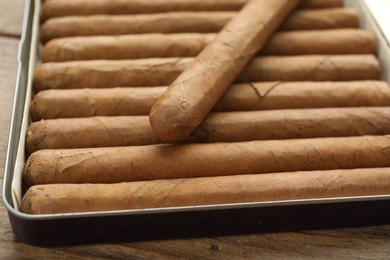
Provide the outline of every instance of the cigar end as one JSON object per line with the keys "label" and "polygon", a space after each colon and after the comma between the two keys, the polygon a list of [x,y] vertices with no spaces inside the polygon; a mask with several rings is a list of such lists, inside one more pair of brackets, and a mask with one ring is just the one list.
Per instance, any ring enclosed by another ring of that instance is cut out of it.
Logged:
{"label": "cigar end", "polygon": [[57,39],[54,39],[49,41],[43,46],[42,53],[42,63],[52,62],[59,61],[55,59],[58,51],[59,53],[59,49],[57,46]]}
{"label": "cigar end", "polygon": [[55,173],[55,168],[52,163],[56,161],[54,157],[56,157],[52,150],[41,150],[35,152],[30,155],[25,164],[23,172],[23,176],[24,184],[28,187],[39,184],[51,183],[51,179],[54,179]]}
{"label": "cigar end", "polygon": [[44,90],[45,71],[45,66],[43,65],[41,65],[36,68],[33,79],[33,89],[35,93],[37,93],[43,90]]}
{"label": "cigar end", "polygon": [[59,202],[56,195],[57,194],[61,195],[62,191],[58,187],[50,185],[37,185],[30,187],[24,195],[21,204],[21,211],[27,214],[49,214],[62,213],[61,210],[58,210],[64,203]]}
{"label": "cigar end", "polygon": [[40,123],[42,122],[33,122],[28,128],[25,144],[26,148],[26,154],[29,155],[38,150],[41,149],[40,147],[44,141],[45,133],[45,127]]}
{"label": "cigar end", "polygon": [[21,211],[28,214],[36,214],[36,210],[34,209],[36,194],[37,196],[35,189],[36,191],[36,186],[32,186],[34,187],[29,188],[23,197],[21,205]]}
{"label": "cigar end", "polygon": [[189,118],[185,110],[181,108],[171,106],[155,104],[152,108],[149,118],[149,121],[152,128],[157,136],[164,141],[178,141],[183,139],[190,135],[195,128],[196,127],[191,126]]}
{"label": "cigar end", "polygon": [[50,21],[46,21],[41,24],[40,33],[40,39],[42,44],[46,44],[49,40],[50,39],[49,35],[50,25]]}

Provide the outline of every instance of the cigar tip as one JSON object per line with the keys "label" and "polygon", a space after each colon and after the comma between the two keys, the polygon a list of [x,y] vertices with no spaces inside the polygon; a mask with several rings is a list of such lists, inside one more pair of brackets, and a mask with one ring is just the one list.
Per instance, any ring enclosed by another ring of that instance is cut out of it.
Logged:
{"label": "cigar tip", "polygon": [[39,184],[49,183],[52,178],[54,178],[55,172],[55,167],[51,164],[57,160],[55,160],[56,154],[51,151],[53,150],[40,150],[31,154],[27,160],[22,174],[25,185],[28,187]]}
{"label": "cigar tip", "polygon": [[33,204],[34,197],[36,196],[35,188],[36,189],[34,185],[33,187],[29,188],[23,197],[21,204],[21,211],[28,214],[34,214],[33,206],[34,202]]}
{"label": "cigar tip", "polygon": [[39,66],[35,69],[33,80],[33,89],[36,94],[44,89],[43,84],[44,86],[44,82],[45,70],[46,66],[44,64]]}
{"label": "cigar tip", "polygon": [[[36,185],[29,188],[24,195],[22,199],[21,206],[21,211],[28,214],[39,214],[58,213],[53,211],[53,207],[51,197],[52,192],[50,192],[50,186],[46,185]],[[51,190],[55,189],[55,187],[52,187]]]}
{"label": "cigar tip", "polygon": [[151,126],[157,136],[158,137],[165,141],[176,141],[181,140],[190,135],[194,128],[190,125],[190,121],[187,115],[185,110],[176,107],[164,105],[158,105],[154,104],[150,113],[149,120]]}
{"label": "cigar tip", "polygon": [[46,121],[42,120],[43,121],[39,121],[31,123],[29,127],[27,132],[25,144],[26,149],[26,155],[30,155],[34,152],[41,149],[45,149],[47,145],[45,141],[46,132],[47,128],[46,125]]}
{"label": "cigar tip", "polygon": [[56,56],[56,52],[59,48],[57,46],[57,39],[54,39],[49,41],[43,46],[42,53],[42,63],[53,62],[57,60],[55,60]]}

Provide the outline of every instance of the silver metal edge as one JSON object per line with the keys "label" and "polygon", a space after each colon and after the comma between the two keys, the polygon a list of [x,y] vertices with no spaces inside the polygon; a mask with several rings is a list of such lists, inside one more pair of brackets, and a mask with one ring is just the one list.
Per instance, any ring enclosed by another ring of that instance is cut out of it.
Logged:
{"label": "silver metal edge", "polygon": [[[382,195],[360,196],[346,197],[324,198],[305,199],[276,201],[243,203],[221,204],[212,205],[190,206],[180,207],[158,208],[154,208],[131,210],[126,210],[90,212],[55,214],[32,215],[17,211],[8,203],[9,197],[5,200],[7,208],[10,211],[20,219],[31,220],[47,220],[71,218],[100,217],[134,215],[153,214],[172,213],[198,211],[234,209],[252,208],[259,207],[266,207],[289,206],[315,204],[326,204],[348,202],[356,202],[369,201],[386,200],[390,200],[390,194],[388,195]],[[361,0],[353,0],[357,4],[362,8]],[[364,15],[369,16],[372,14],[367,12],[369,10],[364,9]],[[7,176],[7,182],[4,180],[4,188],[6,187],[7,183],[10,184],[8,180],[9,176]],[[26,7],[25,15],[29,13],[27,9],[32,6]],[[345,0],[346,3],[351,2],[351,0]],[[372,26],[377,27],[377,23]],[[3,190],[3,196],[8,194],[4,194],[4,189]],[[24,28],[23,32],[28,28]],[[18,70],[18,77],[20,76]],[[379,31],[379,28],[375,28]],[[383,35],[379,36],[383,38]]]}
{"label": "silver metal edge", "polygon": [[384,31],[380,29],[385,24],[379,24],[378,20],[373,17],[375,17],[374,12],[376,10],[371,9],[368,5],[369,0],[359,0],[361,7],[363,11],[367,12],[366,20],[367,18],[366,25],[367,23],[366,29],[373,32],[377,39],[378,45],[378,57],[381,63],[382,67],[381,75],[382,79],[386,80],[386,81],[390,82],[390,38],[385,37]]}
{"label": "silver metal edge", "polygon": [[380,29],[383,24],[379,25],[377,20],[374,18],[375,16],[371,9],[368,7],[367,2],[372,0],[344,0],[346,6],[353,6],[358,13],[360,17],[360,27],[370,32],[375,36],[377,43],[377,56],[381,64],[381,79],[390,82],[390,45],[389,43],[390,39],[386,38],[382,30]]}
{"label": "silver metal edge", "polygon": [[11,185],[13,176],[14,164],[16,157],[17,149],[20,137],[21,136],[20,127],[21,120],[25,105],[25,95],[19,94],[26,91],[27,80],[25,85],[21,82],[23,70],[23,66],[24,64],[28,70],[28,60],[22,59],[25,57],[29,57],[30,45],[29,39],[27,37],[31,23],[33,13],[31,11],[33,0],[26,0],[25,2],[24,15],[21,38],[18,47],[17,62],[18,60],[17,71],[17,75],[15,87],[12,112],[9,133],[3,178],[3,188],[2,193],[3,201],[8,211],[14,211],[12,200]]}
{"label": "silver metal edge", "polygon": [[390,195],[382,195],[378,196],[374,195],[375,196],[360,196],[348,197],[326,198],[292,200],[276,201],[260,202],[242,203],[222,204],[178,207],[154,208],[131,210],[102,211],[94,212],[81,212],[75,213],[53,214],[32,215],[13,210],[14,215],[21,219],[30,220],[46,220],[74,218],[100,217],[119,216],[141,215],[152,214],[174,213],[185,212],[192,212],[201,211],[218,210],[256,208],[305,205],[326,204],[342,203],[345,202],[356,202],[371,201],[388,200],[390,199]]}

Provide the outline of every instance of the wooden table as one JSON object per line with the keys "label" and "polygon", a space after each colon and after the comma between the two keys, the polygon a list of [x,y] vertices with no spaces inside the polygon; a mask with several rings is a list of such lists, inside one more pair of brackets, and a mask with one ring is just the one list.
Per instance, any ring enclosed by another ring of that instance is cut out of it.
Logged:
{"label": "wooden table", "polygon": [[[214,258],[228,259],[249,258],[295,258],[300,259],[309,258],[338,259],[344,258],[355,259],[390,259],[390,225],[375,225],[355,227],[348,227],[328,229],[302,230],[298,232],[266,232],[248,235],[238,234],[226,236],[219,236],[183,239],[174,239],[150,241],[124,242],[109,244],[102,243],[98,244],[48,248],[30,246],[17,241],[12,232],[5,207],[0,203],[0,259],[21,258],[44,259],[56,259],[60,257],[73,259],[98,258],[154,259],[195,258],[207,259]],[[3,173],[14,90],[16,71],[16,59],[18,43],[20,35],[24,0],[0,0],[0,102],[1,106],[0,121],[0,168]]]}

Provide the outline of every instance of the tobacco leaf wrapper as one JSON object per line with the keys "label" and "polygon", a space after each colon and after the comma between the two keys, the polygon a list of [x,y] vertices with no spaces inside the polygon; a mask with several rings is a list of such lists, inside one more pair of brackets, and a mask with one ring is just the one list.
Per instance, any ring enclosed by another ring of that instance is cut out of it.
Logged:
{"label": "tobacco leaf wrapper", "polygon": [[[151,13],[155,13],[175,11],[220,11],[237,10],[241,9],[248,0],[222,0],[218,1],[212,0],[172,0],[168,1],[164,0],[153,0],[153,4],[151,4],[147,1],[143,0],[96,0],[92,1],[86,0],[73,0],[71,1],[44,1],[41,11],[41,21],[44,21],[50,18],[56,17],[82,15],[109,14],[130,14]],[[326,8],[343,7],[343,0],[306,0],[298,7],[303,8]]]}
{"label": "tobacco leaf wrapper", "polygon": [[[52,62],[78,60],[109,59],[134,59],[160,57],[192,57],[197,55],[215,38],[215,34],[185,33],[179,34],[152,34],[109,36],[94,36],[61,38],[50,41],[44,46],[42,57],[43,62]],[[274,34],[260,52],[261,55],[297,55],[320,54],[374,54],[376,51],[376,42],[372,33],[357,29],[334,29],[332,30],[320,30],[281,32]]]}
{"label": "tobacco leaf wrapper", "polygon": [[213,176],[298,171],[384,167],[390,167],[390,136],[370,136],[279,140],[204,144],[166,145],[133,146],[127,147],[92,148],[75,149],[41,150],[34,153],[26,161],[23,178],[27,186],[52,183],[111,183],[135,181]]}
{"label": "tobacco leaf wrapper", "polygon": [[[46,89],[104,88],[115,87],[162,86],[171,84],[190,64],[195,58],[150,58],[148,59],[126,60],[99,60],[45,63],[37,67],[34,77],[33,86],[35,93]],[[276,56],[256,57],[247,65],[236,80],[237,83],[264,81],[340,81],[363,80],[378,80],[380,76],[380,65],[378,59],[373,55],[312,55],[290,56]]]}
{"label": "tobacco leaf wrapper", "polygon": [[201,123],[213,107],[258,50],[262,48],[271,35],[280,25],[290,12],[297,6],[300,1],[276,0],[272,1],[250,0],[239,13],[189,65],[154,104],[149,117],[151,125],[156,135],[164,140],[179,140],[185,138]]}
{"label": "tobacco leaf wrapper", "polygon": [[[215,111],[244,111],[278,109],[309,108],[336,107],[389,106],[390,102],[390,87],[386,81],[364,81],[322,82],[256,82],[232,85],[221,98],[213,109]],[[125,87],[123,88],[87,89],[57,89],[41,91],[34,98],[30,107],[30,114],[33,121],[44,119],[105,116],[148,115],[152,106],[159,96],[165,91],[166,87]]]}
{"label": "tobacco leaf wrapper", "polygon": [[272,201],[344,197],[355,196],[385,195],[390,193],[390,168],[368,168],[361,169],[295,172],[288,172],[269,174],[259,174],[217,177],[192,178],[113,184],[61,184],[39,185],[31,187],[23,197],[22,206],[22,211],[31,214],[47,214],[81,212],[138,209],[188,206]]}
{"label": "tobacco leaf wrapper", "polygon": [[[48,20],[42,24],[40,32],[41,41],[45,43],[52,39],[77,36],[108,35],[138,34],[147,33],[176,33],[191,32],[214,33],[218,32],[231,20],[237,16],[237,12],[227,11],[203,12],[174,12],[151,14],[125,15],[102,15],[80,16],[73,16],[53,18]],[[358,16],[355,10],[344,8],[331,8],[329,9],[307,10],[298,10],[286,19],[285,23],[281,26],[280,30],[308,30],[340,28],[358,28]]]}
{"label": "tobacco leaf wrapper", "polygon": [[[329,137],[390,134],[390,107],[375,107],[371,108],[344,108],[310,109],[278,110],[242,112],[211,113],[193,133],[182,141],[187,142],[234,142],[258,140]],[[164,143],[164,141],[156,137],[150,126],[148,116],[129,116],[127,117],[98,117],[44,120],[33,123],[29,126],[26,142],[26,150],[28,155],[37,150],[48,149],[103,147],[145,145]]]}

